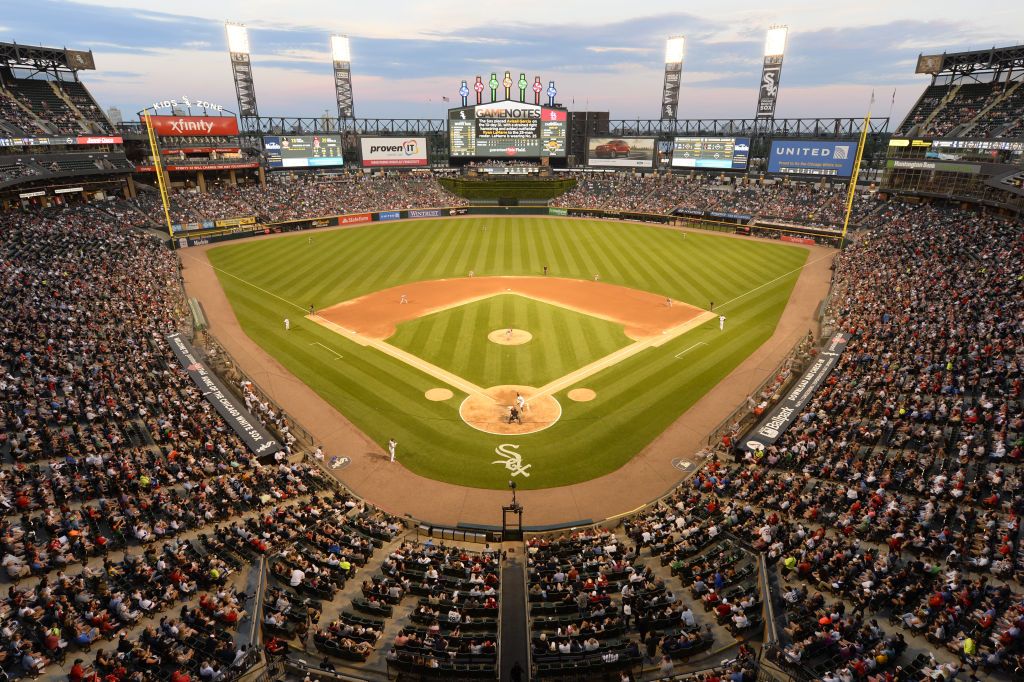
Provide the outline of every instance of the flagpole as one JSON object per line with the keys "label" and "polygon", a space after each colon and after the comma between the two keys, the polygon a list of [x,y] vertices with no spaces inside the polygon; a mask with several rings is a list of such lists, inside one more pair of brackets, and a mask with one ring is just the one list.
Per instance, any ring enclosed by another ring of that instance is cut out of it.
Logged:
{"label": "flagpole", "polygon": [[842,234],[839,247],[840,251],[844,248],[846,236],[847,232],[856,190],[856,186],[861,164],[871,117],[871,110],[874,100],[874,91],[872,95],[867,112],[865,116],[857,150],[855,157],[855,161],[849,184]]}

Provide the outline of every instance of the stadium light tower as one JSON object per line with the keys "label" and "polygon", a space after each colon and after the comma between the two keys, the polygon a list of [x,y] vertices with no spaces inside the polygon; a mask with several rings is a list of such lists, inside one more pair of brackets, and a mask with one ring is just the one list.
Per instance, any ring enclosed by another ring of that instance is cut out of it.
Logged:
{"label": "stadium light tower", "polygon": [[681,75],[685,49],[685,36],[673,36],[668,39],[666,44],[665,65],[661,110],[661,120],[676,120],[678,113],[678,109],[681,79]]}
{"label": "stadium light tower", "polygon": [[766,37],[764,53],[763,68],[759,90],[756,117],[757,121],[766,121],[774,119],[774,114],[777,102],[782,65],[788,36],[788,27],[778,25],[769,27]]}
{"label": "stadium light tower", "polygon": [[244,124],[247,120],[258,117],[258,110],[253,81],[250,59],[250,49],[247,29],[244,25],[227,22],[225,26],[238,107],[238,113]]}
{"label": "stadium light tower", "polygon": [[331,35],[330,40],[338,112],[341,119],[354,119],[354,102],[351,78],[351,54],[349,37],[342,35]]}

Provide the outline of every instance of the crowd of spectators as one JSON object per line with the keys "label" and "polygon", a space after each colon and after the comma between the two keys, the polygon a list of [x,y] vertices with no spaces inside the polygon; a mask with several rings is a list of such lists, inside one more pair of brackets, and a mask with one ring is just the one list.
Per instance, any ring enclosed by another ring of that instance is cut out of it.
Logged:
{"label": "crowd of spectators", "polygon": [[15,127],[15,132],[20,131],[25,135],[43,135],[48,134],[39,124],[33,116],[29,115],[13,96],[5,90],[0,90],[0,117],[5,123]]}
{"label": "crowd of spectators", "polygon": [[[813,226],[835,227],[841,225],[845,211],[847,186],[828,183],[775,182],[761,183],[723,182],[715,177],[665,174],[602,173],[582,172],[574,175],[578,183],[573,189],[554,200],[553,205],[565,207],[650,213],[666,213],[678,209],[735,214],[757,219]],[[854,209],[861,213],[871,208],[874,198],[859,192]]]}
{"label": "crowd of spectators", "polygon": [[1003,92],[1000,84],[969,84],[960,86],[955,95],[943,104],[936,114],[920,131],[920,136],[935,137],[942,137],[950,133],[959,126],[967,123],[975,118]]}
{"label": "crowd of spectators", "polygon": [[[313,218],[380,210],[459,206],[465,205],[466,201],[449,193],[430,174],[394,173],[370,175],[359,173],[274,179],[265,185],[219,186],[202,193],[195,190],[180,191],[171,195],[172,223],[189,223],[237,217],[255,216],[267,222]],[[162,208],[157,195],[140,195],[139,204],[152,218],[162,220]]]}

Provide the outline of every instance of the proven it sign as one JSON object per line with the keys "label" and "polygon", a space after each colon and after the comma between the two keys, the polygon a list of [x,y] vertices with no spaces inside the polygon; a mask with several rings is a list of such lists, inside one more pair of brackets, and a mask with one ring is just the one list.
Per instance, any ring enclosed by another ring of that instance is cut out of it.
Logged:
{"label": "proven it sign", "polygon": [[428,165],[427,154],[426,138],[422,137],[362,137],[361,142],[362,167],[401,167],[424,166]]}
{"label": "proven it sign", "polygon": [[234,116],[150,116],[155,133],[159,136],[237,136],[239,132],[237,120]]}

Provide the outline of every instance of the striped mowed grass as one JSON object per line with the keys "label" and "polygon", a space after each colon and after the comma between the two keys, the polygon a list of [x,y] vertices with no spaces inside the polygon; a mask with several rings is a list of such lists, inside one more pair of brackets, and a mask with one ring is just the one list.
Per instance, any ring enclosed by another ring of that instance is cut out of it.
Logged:
{"label": "striped mowed grass", "polygon": [[[514,294],[503,294],[435,313],[400,324],[388,342],[483,388],[510,384],[540,387],[633,342],[624,333],[623,325]],[[509,328],[523,329],[533,336],[528,343],[513,346],[494,343],[487,338],[488,332]]]}
{"label": "striped mowed grass", "polygon": [[[245,332],[379,444],[392,437],[400,442],[402,463],[418,474],[462,485],[501,489],[507,485],[507,470],[492,463],[496,446],[516,442],[525,463],[532,464],[530,477],[519,482],[523,488],[542,488],[580,482],[615,470],[646,445],[772,334],[807,256],[806,249],[782,244],[676,231],[630,223],[534,217],[470,218],[381,223],[362,227],[233,244],[210,249],[209,258]],[[602,281],[640,289],[706,308],[712,300],[728,320],[724,333],[712,321],[657,348],[649,348],[585,380],[582,385],[597,392],[596,400],[578,404],[557,393],[564,412],[559,422],[544,431],[523,436],[493,436],[468,427],[460,420],[457,407],[466,395],[458,391],[448,402],[425,401],[424,391],[440,386],[437,380],[375,349],[363,347],[301,317],[311,304],[320,309],[370,292],[410,282],[468,275],[540,275],[546,265],[550,275],[591,280],[598,273]],[[292,331],[286,334],[281,320],[292,320]]]}

